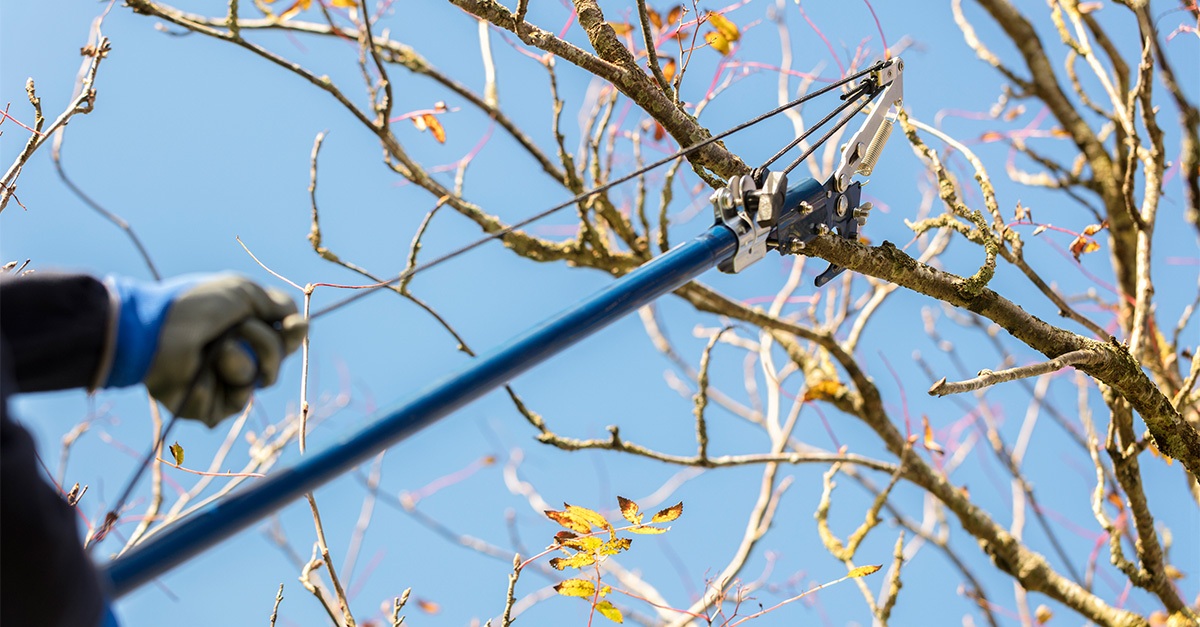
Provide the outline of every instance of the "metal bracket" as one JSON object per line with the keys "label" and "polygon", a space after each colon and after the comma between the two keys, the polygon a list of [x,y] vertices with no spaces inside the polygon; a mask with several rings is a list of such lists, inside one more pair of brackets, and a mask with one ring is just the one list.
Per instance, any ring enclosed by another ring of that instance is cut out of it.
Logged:
{"label": "metal bracket", "polygon": [[841,159],[833,174],[833,178],[837,191],[844,192],[849,188],[851,178],[856,172],[866,175],[870,174],[890,134],[902,103],[903,93],[903,60],[894,57],[889,63],[872,74],[871,80],[884,88],[883,93],[860,128],[845,144]]}
{"label": "metal bracket", "polygon": [[787,182],[786,174],[769,171],[764,178],[762,189],[756,184],[754,175],[740,175],[731,177],[727,186],[716,191],[711,198],[713,204],[716,223],[728,228],[739,238],[737,251],[732,258],[719,264],[717,269],[726,273],[738,273],[766,256],[767,240],[783,211]]}

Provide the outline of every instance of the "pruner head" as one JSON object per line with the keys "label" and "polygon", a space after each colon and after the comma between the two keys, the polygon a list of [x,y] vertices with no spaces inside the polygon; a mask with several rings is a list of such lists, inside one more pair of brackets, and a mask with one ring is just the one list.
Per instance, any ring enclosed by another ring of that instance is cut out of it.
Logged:
{"label": "pruner head", "polygon": [[[872,67],[858,87],[850,91],[856,98],[866,95],[875,100],[859,130],[851,136],[831,177],[823,183],[808,178],[789,188],[786,175],[800,160],[796,161],[783,172],[771,172],[764,167],[756,169],[749,175],[732,177],[728,185],[712,195],[717,223],[725,225],[738,237],[739,245],[735,257],[718,265],[723,272],[736,273],[765,256],[766,250],[773,248],[784,254],[799,254],[814,238],[831,233],[856,242],[872,208],[871,203],[860,203],[862,182],[852,180],[855,174],[871,175],[902,105],[903,87],[903,62],[897,57]],[[816,287],[821,287],[842,272],[844,268],[831,264],[815,280]]]}
{"label": "pruner head", "polygon": [[[871,209],[871,203],[860,203],[861,193],[861,184],[856,182],[839,192],[832,178],[822,185],[810,178],[789,189],[785,201],[785,207],[792,208],[780,222],[775,233],[767,241],[782,254],[800,254],[810,242],[820,236],[832,233],[841,237],[856,241]],[[822,286],[842,272],[843,268],[830,264],[826,270],[816,277],[815,283],[817,287]]]}

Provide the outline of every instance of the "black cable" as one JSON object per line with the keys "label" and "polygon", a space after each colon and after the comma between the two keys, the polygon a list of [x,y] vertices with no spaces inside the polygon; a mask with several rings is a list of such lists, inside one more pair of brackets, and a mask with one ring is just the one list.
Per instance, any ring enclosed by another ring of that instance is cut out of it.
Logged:
{"label": "black cable", "polygon": [[765,170],[778,159],[800,143],[835,116],[853,103],[855,99],[861,96],[863,92],[869,88],[869,84],[864,82],[858,86],[844,97],[845,102],[836,108],[816,124],[811,126],[800,135],[773,156],[764,162],[756,171]]}
{"label": "black cable", "polygon": [[418,265],[379,285],[360,290],[354,295],[319,310],[312,314],[309,319],[315,319],[358,300],[383,287],[403,280],[471,250],[487,242],[504,236],[513,231],[630,180],[646,172],[693,153],[726,137],[839,87],[882,68],[886,62],[882,60],[865,69],[760,115],[752,119],[654,162],[623,176],[578,195],[573,198],[532,216],[510,225],[423,264]]}
{"label": "black cable", "polygon": [[[848,115],[839,120],[834,126],[813,145],[783,170],[783,174],[787,174],[807,158],[831,136],[843,127],[869,104],[887,85],[883,85],[874,90]],[[852,103],[852,100],[847,100],[844,104],[839,106],[830,116],[844,109]]]}

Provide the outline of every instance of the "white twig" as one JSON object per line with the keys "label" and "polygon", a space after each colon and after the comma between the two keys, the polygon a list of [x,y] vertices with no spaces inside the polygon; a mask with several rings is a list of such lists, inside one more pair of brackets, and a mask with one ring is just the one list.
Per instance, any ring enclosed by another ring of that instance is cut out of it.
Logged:
{"label": "white twig", "polygon": [[945,376],[929,389],[928,394],[935,396],[942,396],[972,391],[1000,383],[1042,375],[1059,370],[1067,366],[1090,364],[1096,362],[1100,357],[1092,351],[1085,348],[1067,353],[1049,361],[995,372],[984,369],[976,378],[958,382],[947,382]]}

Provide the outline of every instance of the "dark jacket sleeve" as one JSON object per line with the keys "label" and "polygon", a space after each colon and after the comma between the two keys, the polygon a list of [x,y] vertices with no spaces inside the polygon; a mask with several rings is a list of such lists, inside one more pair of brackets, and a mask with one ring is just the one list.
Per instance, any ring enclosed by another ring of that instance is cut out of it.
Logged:
{"label": "dark jacket sleeve", "polygon": [[102,612],[102,586],[79,541],[76,510],[40,476],[34,440],[9,414],[8,397],[16,392],[79,387],[89,384],[98,364],[105,337],[109,307],[106,287],[91,277],[61,275],[0,280],[0,624],[7,626],[97,626]]}
{"label": "dark jacket sleeve", "polygon": [[108,289],[97,279],[84,275],[38,273],[27,277],[0,279],[0,332],[8,339],[16,391],[26,392],[52,390],[91,386],[101,363],[109,329],[112,308]]}

